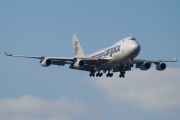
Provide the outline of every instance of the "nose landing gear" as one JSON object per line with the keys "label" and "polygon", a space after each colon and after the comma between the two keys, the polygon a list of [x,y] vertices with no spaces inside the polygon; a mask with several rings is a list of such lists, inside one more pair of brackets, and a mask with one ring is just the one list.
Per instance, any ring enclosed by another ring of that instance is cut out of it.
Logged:
{"label": "nose landing gear", "polygon": [[120,71],[119,79],[120,78],[122,77],[123,79],[125,76],[125,71]]}

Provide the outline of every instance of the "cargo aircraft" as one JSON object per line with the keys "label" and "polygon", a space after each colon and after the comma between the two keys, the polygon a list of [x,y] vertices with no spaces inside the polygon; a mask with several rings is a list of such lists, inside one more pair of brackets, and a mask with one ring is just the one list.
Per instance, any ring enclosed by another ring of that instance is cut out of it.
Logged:
{"label": "cargo aircraft", "polygon": [[85,55],[79,41],[78,40],[75,34],[73,34],[72,37],[72,41],[74,53],[74,57],[58,57],[38,56],[33,56],[19,55],[9,54],[5,51],[6,56],[20,57],[31,58],[40,59],[40,63],[42,67],[47,67],[51,65],[56,65],[63,66],[66,64],[70,64],[69,68],[72,69],[81,70],[90,72],[89,76],[92,77],[97,76],[95,77],[100,77],[104,74],[106,73],[106,77],[112,77],[114,72],[120,72],[119,77],[125,78],[125,73],[126,71],[130,71],[133,66],[133,65],[137,65],[135,67],[140,69],[141,70],[148,70],[151,66],[152,63],[156,65],[156,70],[161,71],[165,70],[166,66],[165,62],[177,62],[176,58],[174,56],[173,60],[145,60],[135,59],[138,55],[140,53],[140,49],[141,49],[140,45],[134,37],[128,37],[121,40],[109,47],[96,52],[89,55]]}

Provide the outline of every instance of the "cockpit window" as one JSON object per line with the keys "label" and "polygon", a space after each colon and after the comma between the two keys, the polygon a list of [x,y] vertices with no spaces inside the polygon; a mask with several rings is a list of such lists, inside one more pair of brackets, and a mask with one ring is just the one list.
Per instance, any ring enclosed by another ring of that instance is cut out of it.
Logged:
{"label": "cockpit window", "polygon": [[130,40],[137,40],[134,38],[130,38]]}

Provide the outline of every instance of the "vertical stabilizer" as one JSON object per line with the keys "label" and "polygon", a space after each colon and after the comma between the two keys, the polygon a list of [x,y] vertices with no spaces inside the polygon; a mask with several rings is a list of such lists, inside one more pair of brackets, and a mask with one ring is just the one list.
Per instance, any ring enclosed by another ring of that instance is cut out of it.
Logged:
{"label": "vertical stabilizer", "polygon": [[73,34],[72,37],[72,41],[74,53],[74,57],[84,57],[85,55],[81,46],[76,36],[76,34]]}

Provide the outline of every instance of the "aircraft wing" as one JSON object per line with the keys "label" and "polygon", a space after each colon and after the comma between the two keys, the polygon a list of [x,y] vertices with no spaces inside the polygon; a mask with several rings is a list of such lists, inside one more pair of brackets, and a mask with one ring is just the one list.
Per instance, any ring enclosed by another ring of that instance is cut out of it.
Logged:
{"label": "aircraft wing", "polygon": [[157,64],[158,64],[162,62],[177,62],[176,58],[174,56],[173,60],[145,60],[135,59],[131,62],[134,64],[140,64],[144,62],[152,63]]}
{"label": "aircraft wing", "polygon": [[59,65],[64,66],[66,64],[72,64],[74,60],[74,58],[72,57],[54,57],[40,56],[33,56],[19,55],[9,54],[6,52],[4,52],[6,56],[18,57],[31,58],[40,59],[40,63],[45,59],[51,60],[51,64],[56,65],[58,65],[61,66]]}
{"label": "aircraft wing", "polygon": [[31,58],[40,59],[40,63],[45,59],[51,60],[51,64],[55,65],[64,66],[66,64],[70,64],[70,67],[69,68],[73,69],[77,69],[74,66],[74,62],[75,63],[77,59],[80,59],[84,61],[85,62],[85,66],[83,68],[79,68],[78,70],[90,71],[92,66],[99,65],[108,61],[110,60],[108,59],[93,58],[85,57],[80,57],[76,58],[72,57],[56,57],[40,56],[33,56],[19,55],[9,54],[6,52],[4,52],[6,56],[18,57]]}
{"label": "aircraft wing", "polygon": [[8,54],[7,52],[4,52],[6,56],[19,57],[31,58],[42,59],[44,57],[42,56],[31,56],[19,55]]}

